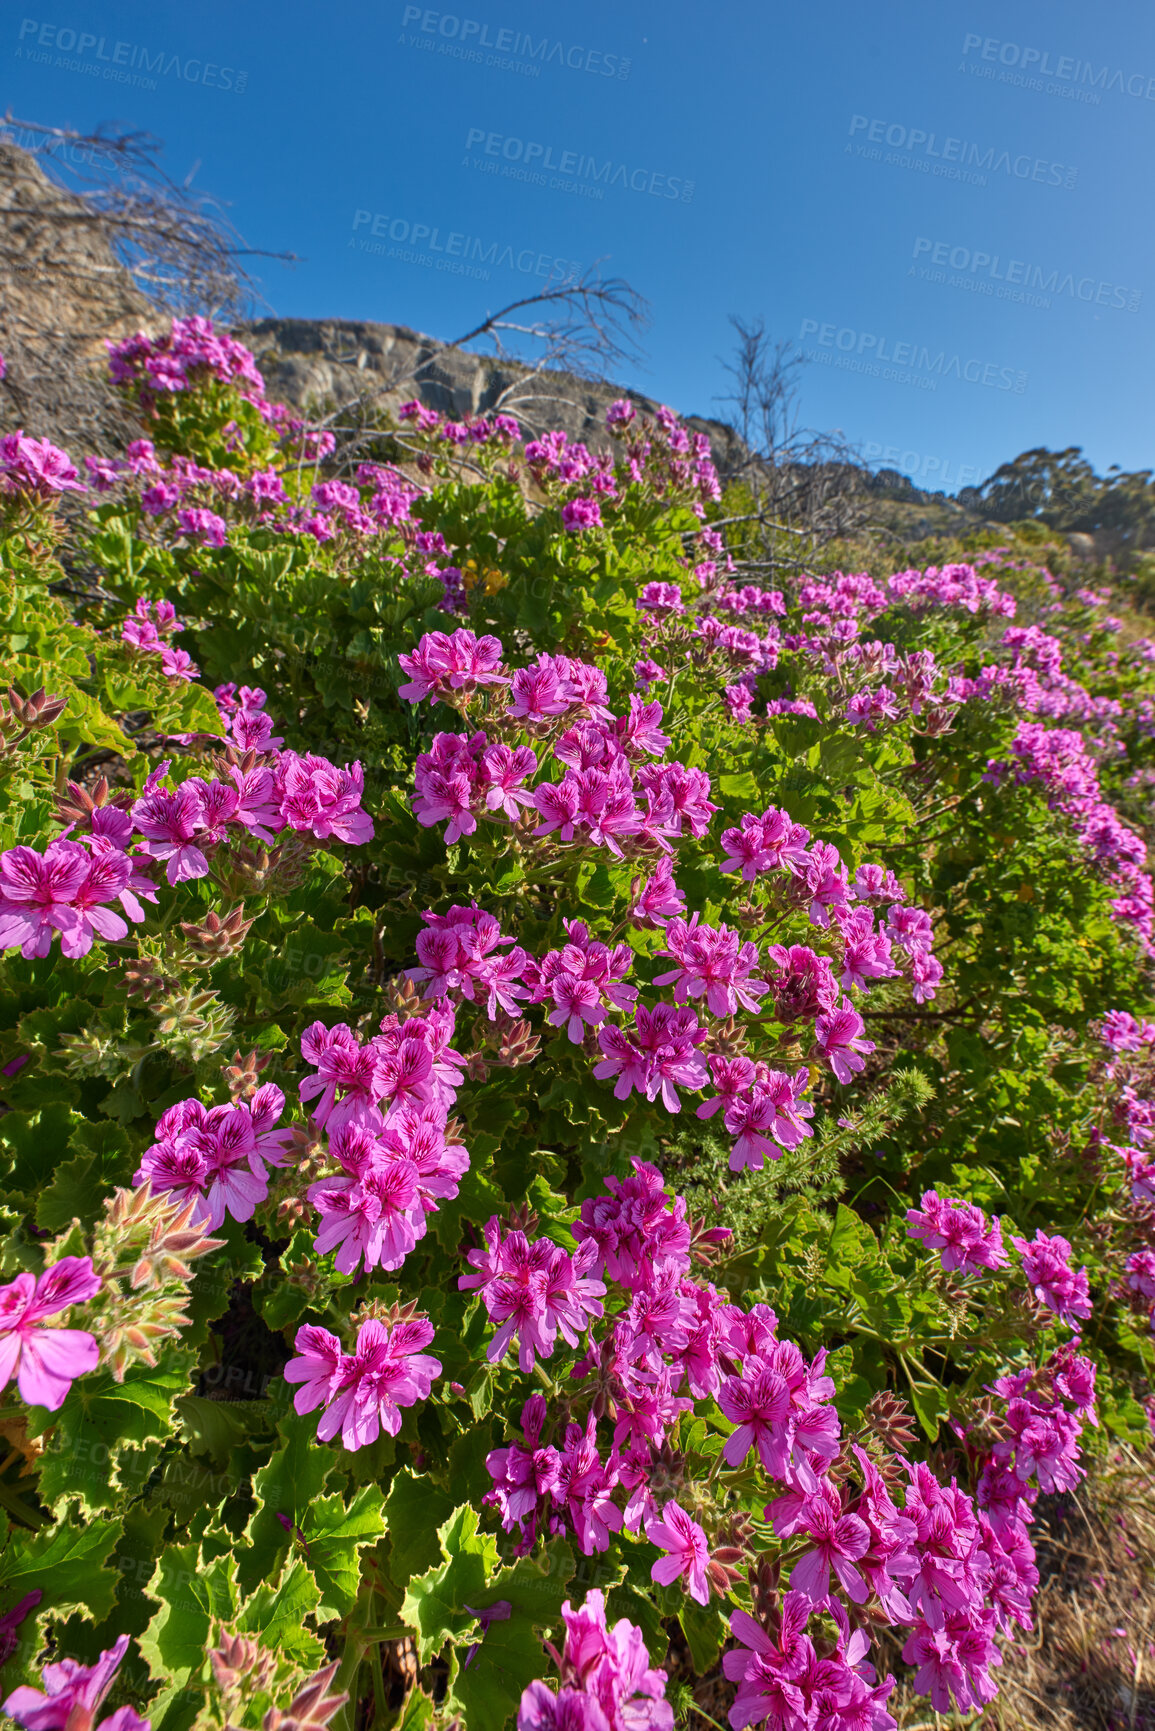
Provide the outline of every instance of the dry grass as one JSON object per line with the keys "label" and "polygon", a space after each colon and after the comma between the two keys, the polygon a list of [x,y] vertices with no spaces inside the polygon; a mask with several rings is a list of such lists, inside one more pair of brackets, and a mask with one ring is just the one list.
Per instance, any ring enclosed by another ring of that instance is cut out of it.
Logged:
{"label": "dry grass", "polygon": [[[1034,1633],[1006,1651],[998,1698],[978,1722],[989,1731],[1155,1731],[1155,1459],[1119,1451],[1073,1495],[1048,1499],[1040,1509],[1034,1532],[1040,1575]],[[899,1723],[903,1731],[915,1731],[914,1714]]]}

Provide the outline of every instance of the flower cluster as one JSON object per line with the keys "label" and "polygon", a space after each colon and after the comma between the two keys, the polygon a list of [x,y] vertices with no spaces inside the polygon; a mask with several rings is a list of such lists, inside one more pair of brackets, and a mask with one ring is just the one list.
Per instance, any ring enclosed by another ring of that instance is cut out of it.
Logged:
{"label": "flower cluster", "polygon": [[388,1325],[378,1318],[370,1317],[360,1325],[353,1352],[345,1352],[335,1334],[312,1324],[299,1328],[295,1340],[297,1355],[284,1367],[286,1381],[300,1385],[294,1398],[295,1409],[300,1415],[323,1408],[318,1425],[318,1439],[328,1441],[339,1434],[344,1447],[351,1452],[376,1441],[382,1430],[395,1437],[402,1425],[401,1409],[429,1399],[433,1381],[441,1375],[441,1361],[422,1350],[434,1341],[434,1329],[426,1317],[410,1316]]}
{"label": "flower cluster", "polygon": [[316,1246],[321,1254],[336,1249],[336,1268],[347,1274],[359,1267],[397,1269],[426,1230],[427,1218],[443,1200],[455,1197],[470,1160],[448,1116],[462,1081],[463,1059],[452,1048],[454,1008],[440,1005],[404,1021],[394,1014],[381,1021],[379,1034],[363,1044],[347,1025],[314,1023],[302,1037],[302,1055],[314,1071],[300,1084],[301,1101],[311,1102],[314,1124],[327,1133],[329,1154],[337,1169],[308,1187],[307,1198],[321,1217]]}
{"label": "flower cluster", "polygon": [[169,884],[208,876],[212,854],[229,840],[247,834],[267,843],[287,829],[320,841],[338,840],[355,846],[372,838],[374,825],[361,806],[365,784],[359,762],[340,769],[319,756],[279,752],[270,763],[258,761],[247,769],[238,763],[228,765],[228,779],[189,778],[174,787],[163,785],[169,767],[167,762],[151,773],[131,813],[131,826],[142,838],[139,853],[164,864]]}
{"label": "flower cluster", "polygon": [[150,1180],[153,1192],[172,1192],[179,1200],[196,1202],[192,1221],[211,1231],[219,1227],[227,1215],[246,1222],[268,1194],[269,1168],[283,1166],[292,1132],[278,1125],[285,1106],[284,1092],[273,1083],[259,1086],[248,1100],[207,1108],[195,1097],[178,1102],[163,1113],[157,1123],[154,1143],[144,1154],[133,1181],[138,1185]]}
{"label": "flower cluster", "polygon": [[651,1667],[641,1630],[624,1618],[608,1627],[603,1591],[592,1588],[578,1610],[568,1601],[561,1607],[566,1633],[562,1654],[554,1654],[561,1678],[556,1692],[539,1678],[524,1690],[518,1710],[517,1731],[673,1731],[674,1713],[665,1696],[667,1672]]}
{"label": "flower cluster", "polygon": [[1119,892],[1112,904],[1113,917],[1133,929],[1145,948],[1155,943],[1155,890],[1146,868],[1146,848],[1141,838],[1121,820],[1111,805],[1102,797],[1097,766],[1090,756],[1082,734],[1070,729],[1048,728],[1042,723],[1022,722],[1012,743],[1013,762],[991,761],[986,775],[998,785],[1010,777],[1017,784],[1037,782],[1047,791],[1051,805],[1072,819],[1078,844]]}
{"label": "flower cluster", "polygon": [[132,616],[124,622],[121,638],[134,652],[160,655],[164,675],[171,679],[189,682],[199,677],[199,670],[185,651],[173,647],[167,639],[184,629],[171,603],[164,601],[154,603],[142,598],[137,603]]}
{"label": "flower cluster", "polygon": [[202,317],[174,318],[168,332],[154,339],[141,332],[121,342],[106,340],[112,382],[137,389],[146,403],[160,395],[188,392],[209,377],[238,387],[243,395],[263,399],[264,383],[251,352],[237,340],[215,330],[211,320]]}
{"label": "flower cluster", "polygon": [[0,437],[0,493],[41,502],[48,501],[64,491],[87,492],[68,454],[47,440],[38,440],[26,437],[20,430]]}
{"label": "flower cluster", "polygon": [[[137,863],[109,835],[107,826],[101,834],[94,830],[90,849],[68,839],[50,842],[42,853],[21,844],[0,853],[0,949],[19,948],[26,959],[48,955],[54,934],[58,934],[63,954],[75,959],[88,953],[97,935],[112,942],[126,937],[129,925],[109,904],[118,903],[130,920],[139,924],[145,917],[138,896],[156,901],[156,891]],[[125,820],[125,814],[116,807],[106,807],[109,822]]]}
{"label": "flower cluster", "polygon": [[568,1345],[575,1348],[593,1320],[602,1316],[606,1284],[589,1273],[599,1258],[596,1244],[588,1240],[572,1255],[545,1238],[530,1242],[521,1230],[503,1235],[496,1215],[489,1220],[484,1231],[485,1249],[467,1251],[466,1258],[476,1272],[458,1277],[459,1290],[479,1290],[490,1319],[499,1325],[486,1354],[492,1363],[503,1359],[511,1342],[517,1341],[521,1372],[532,1372],[536,1355],[546,1360],[552,1355],[559,1331]]}
{"label": "flower cluster", "polygon": [[1004,1249],[1000,1224],[997,1218],[989,1221],[980,1208],[963,1200],[941,1198],[935,1190],[924,1192],[918,1208],[907,1210],[908,1234],[939,1253],[943,1271],[974,1274],[1007,1266],[1008,1258]]}

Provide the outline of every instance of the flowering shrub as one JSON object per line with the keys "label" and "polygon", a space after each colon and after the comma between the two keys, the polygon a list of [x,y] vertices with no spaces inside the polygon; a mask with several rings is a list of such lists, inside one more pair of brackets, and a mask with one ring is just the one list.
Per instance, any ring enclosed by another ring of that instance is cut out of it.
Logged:
{"label": "flowering shrub", "polygon": [[250,354],[200,320],[111,348],[112,371],[152,436],[84,464],[17,432],[0,446],[0,547],[7,607],[0,715],[0,1207],[0,1383],[8,1457],[0,1469],[0,1681],[17,1722],[162,1728],[317,1723],[672,1731],[695,1677],[719,1670],[732,1686],[731,1724],[887,1728],[897,1681],[945,1713],[991,1703],[1006,1642],[1032,1626],[1037,1498],[1074,1487],[1110,1438],[1146,1446],[1155,1330],[1155,924],[1147,857],[1155,647],[1117,632],[1105,600],[1006,546],[953,547],[926,569],[830,571],[768,588],[747,566],[702,436],[614,403],[603,453],[553,433],[524,445],[508,416],[454,423],[413,402],[353,474],[334,469],[332,444],[269,403]]}

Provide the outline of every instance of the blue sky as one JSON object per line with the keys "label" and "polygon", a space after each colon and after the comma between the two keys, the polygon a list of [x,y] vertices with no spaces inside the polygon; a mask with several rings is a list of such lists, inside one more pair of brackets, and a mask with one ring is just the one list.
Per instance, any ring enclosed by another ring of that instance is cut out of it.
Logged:
{"label": "blue sky", "polygon": [[686,412],[718,413],[735,313],[806,349],[800,404],[808,426],[840,429],[872,459],[902,467],[922,484],[955,490],[1030,446],[1081,444],[1097,466],[1155,467],[1151,426],[1155,237],[1147,206],[1155,144],[1155,10],[1137,5],[1094,8],[1068,0],[890,0],[880,9],[847,0],[812,0],[804,7],[731,0],[563,4],[522,0],[442,0],[431,9],[396,1],[128,0],[14,0],[0,25],[2,100],[17,118],[87,128],[116,121],[163,138],[168,171],[221,198],[250,245],[298,253],[301,263],[264,272],[264,294],[277,314],[397,321],[451,339],[564,262],[627,278],[653,305],[643,367],[622,369],[625,381]]}

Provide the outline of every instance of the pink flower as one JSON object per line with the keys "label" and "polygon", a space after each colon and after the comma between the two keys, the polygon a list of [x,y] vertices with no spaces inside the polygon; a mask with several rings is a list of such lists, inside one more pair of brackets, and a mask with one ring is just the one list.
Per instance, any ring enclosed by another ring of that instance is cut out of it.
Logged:
{"label": "pink flower", "polygon": [[684,914],[686,909],[685,897],[674,881],[670,862],[663,858],[652,876],[633,891],[635,899],[630,915],[634,923],[647,929],[659,929],[670,918]]}
{"label": "pink flower", "polygon": [[704,1530],[673,1499],[665,1504],[662,1520],[651,1520],[646,1527],[646,1538],[669,1554],[654,1563],[651,1570],[651,1578],[660,1584],[668,1585],[685,1575],[689,1594],[701,1605],[707,1605],[709,1598],[709,1586],[706,1573],[709,1556],[708,1542]]}
{"label": "pink flower", "polygon": [[112,1648],[103,1651],[95,1665],[87,1667],[68,1657],[42,1666],[43,1692],[27,1685],[20,1686],[10,1694],[4,1703],[4,1711],[29,1731],[95,1731],[150,1731],[150,1720],[139,1716],[131,1706],[122,1706],[97,1725],[97,1712],[128,1649],[129,1635],[121,1635]]}
{"label": "pink flower", "polygon": [[142,851],[153,858],[167,860],[166,875],[170,885],[208,875],[208,861],[196,839],[205,831],[205,814],[202,796],[203,782],[191,777],[174,791],[154,787],[135,802],[132,811],[133,823],[145,838]]}
{"label": "pink flower", "polygon": [[997,1219],[988,1222],[981,1208],[960,1199],[942,1200],[934,1189],[924,1193],[918,1208],[907,1210],[908,1234],[940,1252],[943,1271],[958,1270],[969,1273],[1006,1266],[1008,1259],[1003,1246],[1000,1223]]}
{"label": "pink flower", "polygon": [[1010,1242],[1019,1253],[1027,1282],[1040,1302],[1073,1327],[1092,1314],[1086,1268],[1071,1269],[1070,1265],[1071,1245],[1062,1235],[1049,1236],[1038,1230],[1033,1242],[1013,1236]]}
{"label": "pink flower", "polygon": [[97,1367],[99,1355],[96,1339],[85,1330],[43,1328],[44,1319],[94,1297],[101,1290],[102,1280],[94,1271],[90,1257],[66,1257],[47,1268],[38,1277],[23,1271],[10,1284],[0,1290],[0,1390],[15,1376],[22,1400],[57,1411],[63,1403],[73,1380]]}
{"label": "pink flower", "polygon": [[25,959],[48,954],[54,932],[59,932],[63,954],[79,958],[91,949],[95,932],[110,941],[125,937],[128,927],[106,904],[118,899],[135,922],[145,916],[129,885],[133,875],[131,860],[113,846],[93,854],[76,842],[65,840],[50,843],[42,855],[25,845],[8,849],[0,858],[0,949],[19,947]]}
{"label": "pink flower", "polygon": [[274,1083],[260,1086],[249,1101],[206,1109],[197,1098],[188,1098],[167,1109],[156,1125],[156,1141],[143,1155],[133,1183],[150,1180],[154,1191],[172,1191],[184,1201],[196,1199],[195,1219],[213,1232],[222,1224],[226,1214],[247,1222],[268,1193],[268,1165],[282,1166],[291,1132],[275,1128],[284,1108],[284,1094]]}
{"label": "pink flower", "polygon": [[497,638],[490,636],[477,637],[469,630],[459,630],[451,636],[438,632],[426,634],[413,652],[399,656],[400,666],[411,678],[399,688],[399,695],[414,705],[428,697],[435,703],[446,699],[450,693],[469,693],[484,685],[508,683],[507,678],[501,667],[502,646]]}
{"label": "pink flower", "polygon": [[803,1138],[814,1134],[806,1119],[813,1116],[814,1106],[802,1100],[810,1080],[809,1069],[801,1068],[792,1080],[786,1073],[759,1067],[751,1093],[736,1097],[727,1104],[725,1114],[726,1130],[736,1138],[729,1161],[731,1170],[739,1171],[749,1166],[760,1170],[766,1157],[780,1159],[780,1150],[798,1146]]}
{"label": "pink flower", "polygon": [[874,1043],[864,1038],[864,1022],[847,997],[843,998],[842,1008],[829,1011],[818,1017],[815,1029],[817,1050],[826,1059],[839,1082],[844,1085],[849,1084],[854,1073],[862,1071],[864,1067],[864,1057],[875,1050]]}
{"label": "pink flower", "polygon": [[318,1427],[318,1439],[327,1442],[340,1432],[343,1446],[351,1451],[375,1442],[382,1429],[395,1437],[401,1426],[401,1408],[429,1399],[432,1383],[441,1373],[440,1360],[420,1350],[432,1342],[435,1333],[427,1318],[417,1317],[390,1327],[372,1317],[361,1325],[353,1354],[344,1353],[337,1338],[322,1329],[307,1325],[298,1330],[295,1343],[299,1354],[284,1367],[287,1382],[301,1384],[294,1399],[295,1410],[302,1414],[325,1406]]}
{"label": "pink flower", "polygon": [[191,508],[178,511],[177,521],[180,530],[190,538],[207,546],[218,547],[225,546],[227,539],[227,525],[219,515],[205,508]]}
{"label": "pink flower", "polygon": [[809,1609],[796,1594],[787,1594],[783,1603],[782,1626],[777,1644],[749,1613],[736,1609],[730,1616],[730,1632],[744,1645],[723,1654],[723,1674],[740,1685],[729,1713],[729,1722],[735,1731],[769,1718],[776,1731],[794,1731],[808,1724],[807,1704],[797,1680],[814,1652],[812,1644],[804,1634]]}
{"label": "pink flower", "polygon": [[824,1480],[813,1493],[788,1493],[773,1500],[766,1511],[780,1537],[804,1532],[814,1544],[795,1565],[790,1578],[791,1587],[816,1606],[828,1601],[832,1568],[842,1589],[855,1604],[864,1603],[870,1592],[856,1564],[870,1548],[871,1534],[865,1522],[856,1515],[843,1513],[839,1494]]}
{"label": "pink flower", "polygon": [[20,430],[0,438],[0,484],[5,492],[12,494],[28,494],[43,501],[64,490],[82,492],[88,491],[66,453],[46,440],[27,439]]}
{"label": "pink flower", "polygon": [[562,521],[564,529],[568,532],[581,532],[602,525],[599,502],[595,499],[579,497],[567,501],[562,509]]}
{"label": "pink flower", "polygon": [[724,925],[716,929],[700,924],[697,911],[688,922],[675,915],[665,927],[666,947],[657,952],[659,956],[668,956],[678,964],[674,969],[654,977],[655,986],[675,982],[674,1001],[684,1003],[688,997],[705,997],[710,1013],[719,1018],[733,1017],[740,1006],[752,1014],[758,1014],[759,1000],[767,989],[765,981],[753,973],[759,964],[758,947]]}
{"label": "pink flower", "polygon": [[458,1277],[458,1287],[463,1290],[479,1288],[489,1316],[499,1326],[486,1355],[492,1363],[501,1360],[515,1337],[519,1345],[519,1364],[523,1374],[532,1371],[536,1356],[551,1357],[559,1331],[570,1346],[575,1346],[592,1321],[602,1314],[605,1285],[591,1271],[598,1260],[596,1245],[584,1244],[571,1256],[545,1238],[530,1243],[522,1232],[513,1231],[503,1239],[497,1217],[492,1217],[485,1229],[486,1250],[470,1250],[465,1258],[477,1272]]}

